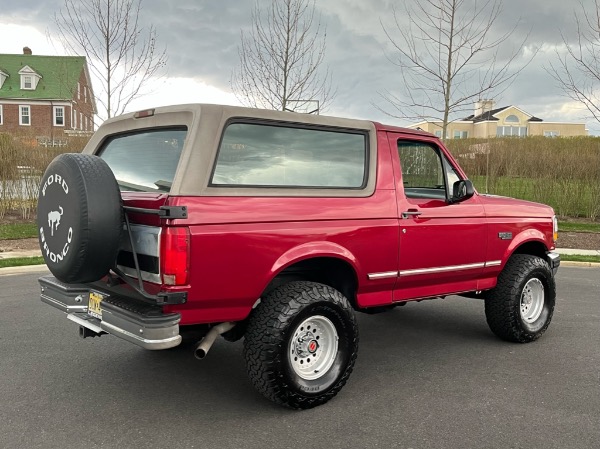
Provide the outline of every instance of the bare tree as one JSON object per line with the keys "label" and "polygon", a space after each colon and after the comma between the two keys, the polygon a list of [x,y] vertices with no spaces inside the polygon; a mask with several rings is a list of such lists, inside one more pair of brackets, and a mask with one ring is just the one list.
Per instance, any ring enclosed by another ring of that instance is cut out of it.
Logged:
{"label": "bare tree", "polygon": [[575,19],[577,30],[577,35],[575,43],[570,43],[562,31],[561,36],[566,52],[556,51],[557,63],[550,63],[546,70],[557,82],[559,86],[568,97],[584,106],[595,120],[600,122],[600,4],[599,0],[594,1],[593,11],[589,11],[580,3],[582,14],[575,13]]}
{"label": "bare tree", "polygon": [[394,54],[389,57],[390,61],[400,68],[398,73],[402,83],[401,94],[385,91],[380,95],[392,110],[376,105],[383,112],[396,118],[433,120],[442,122],[442,138],[446,138],[448,124],[452,115],[469,110],[475,101],[501,94],[533,58],[538,50],[533,51],[531,56],[517,71],[511,69],[528,37],[527,35],[517,50],[503,57],[500,56],[501,45],[516,29],[518,24],[504,34],[494,35],[492,29],[501,12],[502,0],[423,0],[416,2],[405,0],[402,17],[394,10],[395,25],[390,29],[381,24],[394,49]]}
{"label": "bare tree", "polygon": [[150,78],[159,75],[166,64],[166,50],[158,50],[156,40],[157,36],[155,28],[151,25],[146,31],[139,22],[141,7],[141,0],[64,0],[63,7],[54,17],[60,39],[65,47],[72,53],[85,55],[92,73],[101,83],[101,89],[96,94],[96,99],[104,110],[106,118],[123,113],[131,102],[143,94],[143,88]]}
{"label": "bare tree", "polygon": [[241,102],[249,106],[279,110],[294,109],[294,105],[299,105],[306,100],[317,100],[321,110],[329,104],[333,96],[331,89],[331,79],[328,70],[319,71],[324,59],[326,31],[321,25],[320,18],[315,16],[315,0],[272,0],[267,10],[262,11],[257,1],[251,15],[252,27],[248,34],[242,31],[239,51],[239,67],[232,72],[231,86],[234,93]]}

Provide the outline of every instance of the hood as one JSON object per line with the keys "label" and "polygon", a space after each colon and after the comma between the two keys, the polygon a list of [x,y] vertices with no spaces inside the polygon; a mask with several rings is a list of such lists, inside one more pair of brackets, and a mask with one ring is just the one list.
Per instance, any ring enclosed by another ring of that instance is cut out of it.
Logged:
{"label": "hood", "polygon": [[528,201],[505,197],[485,194],[480,194],[480,199],[484,207],[488,217],[510,217],[533,218],[551,218],[555,215],[553,208],[547,205]]}

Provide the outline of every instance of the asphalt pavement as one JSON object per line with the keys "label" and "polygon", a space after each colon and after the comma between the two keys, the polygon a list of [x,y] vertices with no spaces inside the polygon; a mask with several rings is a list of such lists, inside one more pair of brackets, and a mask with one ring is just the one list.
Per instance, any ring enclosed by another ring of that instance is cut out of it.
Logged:
{"label": "asphalt pavement", "polygon": [[272,404],[254,391],[245,373],[240,342],[228,343],[219,339],[205,360],[197,361],[188,350],[146,351],[112,336],[82,340],[77,335],[77,326],[58,311],[40,302],[37,278],[45,270],[30,266],[24,274],[0,273],[0,448],[264,448],[570,448],[597,448],[600,440],[600,269],[560,267],[558,278],[558,297],[554,319],[547,333],[537,342],[521,345],[501,342],[487,329],[481,300],[454,297],[411,304],[380,315],[358,315],[361,337],[358,361],[349,382],[336,398],[323,406],[298,413]]}

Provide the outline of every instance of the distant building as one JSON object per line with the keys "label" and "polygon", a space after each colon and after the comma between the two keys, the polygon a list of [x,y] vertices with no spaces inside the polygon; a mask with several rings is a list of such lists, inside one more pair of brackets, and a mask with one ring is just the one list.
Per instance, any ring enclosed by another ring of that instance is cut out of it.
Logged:
{"label": "distant building", "polygon": [[[451,139],[464,138],[480,138],[514,136],[520,137],[531,136],[561,137],[583,136],[588,134],[584,123],[547,122],[526,112],[515,106],[507,106],[495,109],[493,100],[484,100],[476,103],[474,114],[466,118],[448,123],[447,138]],[[442,136],[442,121],[423,121],[407,126],[411,128],[419,128],[440,137]]]}
{"label": "distant building", "polygon": [[39,144],[47,146],[57,146],[64,145],[70,136],[89,135],[94,131],[94,116],[97,111],[89,74],[86,58],[77,56],[43,56],[33,55],[30,48],[24,47],[22,55],[0,54],[0,133],[7,133],[18,136],[28,136],[36,139]]}

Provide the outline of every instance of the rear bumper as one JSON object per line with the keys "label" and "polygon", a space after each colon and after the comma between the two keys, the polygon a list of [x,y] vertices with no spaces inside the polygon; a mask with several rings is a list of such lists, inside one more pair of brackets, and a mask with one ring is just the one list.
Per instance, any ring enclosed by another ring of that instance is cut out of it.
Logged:
{"label": "rear bumper", "polygon": [[546,259],[549,264],[551,269],[553,273],[555,276],[560,265],[560,254],[556,252],[551,251],[546,253]]}
{"label": "rear bumper", "polygon": [[[107,332],[146,349],[155,350],[166,349],[179,345],[181,341],[179,330],[180,315],[176,313],[163,314],[161,307],[144,303],[135,299],[120,296],[97,289],[84,284],[66,284],[51,276],[44,276],[39,279],[41,290],[41,301],[50,305],[66,313],[68,319],[96,333]],[[88,312],[88,306],[91,291],[101,294],[104,300],[100,303],[101,313],[101,318],[91,316]]]}

